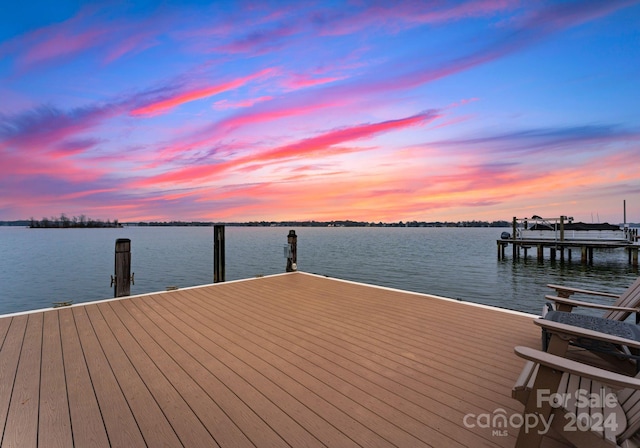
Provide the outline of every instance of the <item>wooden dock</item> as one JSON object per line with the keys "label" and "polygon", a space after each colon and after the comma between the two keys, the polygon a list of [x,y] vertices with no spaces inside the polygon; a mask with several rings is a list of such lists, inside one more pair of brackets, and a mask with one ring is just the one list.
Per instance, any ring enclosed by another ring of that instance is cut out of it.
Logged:
{"label": "wooden dock", "polygon": [[579,250],[581,264],[593,263],[594,249],[615,249],[624,248],[628,254],[629,263],[637,268],[640,245],[637,228],[630,228],[625,225],[623,228],[605,223],[599,224],[572,223],[573,219],[563,215],[558,218],[542,218],[535,215],[531,218],[521,218],[513,217],[511,233],[503,232],[503,238],[497,240],[498,260],[505,260],[507,246],[512,245],[512,260],[518,260],[523,252],[523,258],[527,258],[528,250],[535,248],[538,262],[544,261],[544,250],[548,248],[550,261],[556,261],[558,251],[561,263],[567,259],[571,261],[573,257],[573,250]]}
{"label": "wooden dock", "polygon": [[551,261],[555,261],[558,257],[557,252],[561,261],[572,260],[573,256],[573,250],[579,251],[580,255],[580,261],[584,264],[593,262],[594,250],[599,249],[618,249],[623,248],[627,250],[629,263],[638,268],[638,253],[640,245],[625,241],[569,240],[508,238],[497,240],[498,252],[498,260],[504,260],[506,249],[509,245],[512,245],[512,255],[513,259],[517,259],[521,257],[521,252],[526,259],[529,250],[535,248],[538,262],[544,260],[544,249],[549,249],[549,257]]}
{"label": "wooden dock", "polygon": [[[533,316],[424,295],[352,283],[301,273],[288,274],[184,289],[16,315],[0,318],[0,418],[2,447],[321,447],[513,447],[518,430],[478,426],[477,416],[504,412],[508,415],[522,413],[522,406],[511,397],[511,389],[525,363],[513,354],[514,345],[540,347],[540,329],[531,323]],[[547,447],[565,446],[547,438]]]}

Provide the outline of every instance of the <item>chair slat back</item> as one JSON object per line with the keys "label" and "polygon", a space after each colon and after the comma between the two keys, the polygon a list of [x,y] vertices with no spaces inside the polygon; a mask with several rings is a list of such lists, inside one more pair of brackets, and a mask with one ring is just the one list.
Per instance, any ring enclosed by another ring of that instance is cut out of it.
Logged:
{"label": "chair slat back", "polygon": [[[614,305],[618,306],[636,308],[640,307],[640,276],[634,283],[621,294],[620,298],[616,300]],[[627,319],[632,312],[620,311],[609,311],[604,314],[604,318],[622,321]]]}
{"label": "chair slat back", "polygon": [[618,400],[622,407],[626,416],[627,422],[627,428],[618,438],[618,443],[619,443],[631,437],[640,431],[640,391],[636,391],[628,389],[618,392]]}

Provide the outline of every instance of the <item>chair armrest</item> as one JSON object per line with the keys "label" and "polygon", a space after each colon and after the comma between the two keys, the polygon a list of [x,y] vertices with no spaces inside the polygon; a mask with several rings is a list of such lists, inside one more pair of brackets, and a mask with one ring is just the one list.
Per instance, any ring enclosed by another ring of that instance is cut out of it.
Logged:
{"label": "chair armrest", "polygon": [[623,375],[613,372],[588,365],[582,363],[558,356],[527,347],[518,346],[513,349],[518,357],[552,368],[552,369],[577,375],[604,383],[613,386],[623,388],[630,388],[640,390],[640,379],[633,377]]}
{"label": "chair armrest", "polygon": [[562,304],[571,307],[581,307],[613,311],[617,311],[640,312],[640,308],[622,307],[611,305],[598,304],[570,299],[551,295],[546,295],[545,299],[552,301],[558,304]]}
{"label": "chair armrest", "polygon": [[601,341],[636,349],[640,349],[640,341],[624,338],[590,330],[580,327],[569,325],[547,320],[542,318],[534,319],[534,323],[544,329],[548,332],[570,340],[574,340],[578,338],[583,338]]}
{"label": "chair armrest", "polygon": [[603,296],[604,297],[618,298],[621,296],[618,294],[588,290],[570,287],[552,284],[547,284],[547,287],[551,288],[556,290],[558,294],[562,297],[568,297],[575,293],[589,295]]}

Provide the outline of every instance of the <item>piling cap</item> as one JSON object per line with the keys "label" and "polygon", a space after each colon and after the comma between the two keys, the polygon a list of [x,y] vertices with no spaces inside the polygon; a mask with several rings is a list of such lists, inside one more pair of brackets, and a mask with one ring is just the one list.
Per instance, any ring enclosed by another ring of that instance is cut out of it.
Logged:
{"label": "piling cap", "polygon": [[295,231],[296,230],[290,230],[288,236],[296,236]]}

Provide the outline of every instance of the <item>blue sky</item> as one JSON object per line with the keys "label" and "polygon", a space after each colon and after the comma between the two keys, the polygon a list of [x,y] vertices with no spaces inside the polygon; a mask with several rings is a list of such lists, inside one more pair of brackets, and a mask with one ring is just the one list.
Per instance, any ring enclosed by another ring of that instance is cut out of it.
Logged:
{"label": "blue sky", "polygon": [[640,175],[637,170],[640,151],[640,3],[636,1],[539,1],[482,0],[476,1],[366,2],[65,2],[20,5],[4,2],[0,8],[0,220],[60,215],[126,220],[233,220],[352,219],[373,221],[507,219],[512,217],[569,215],[579,220],[621,222],[623,200],[627,200],[627,220],[640,222]]}

